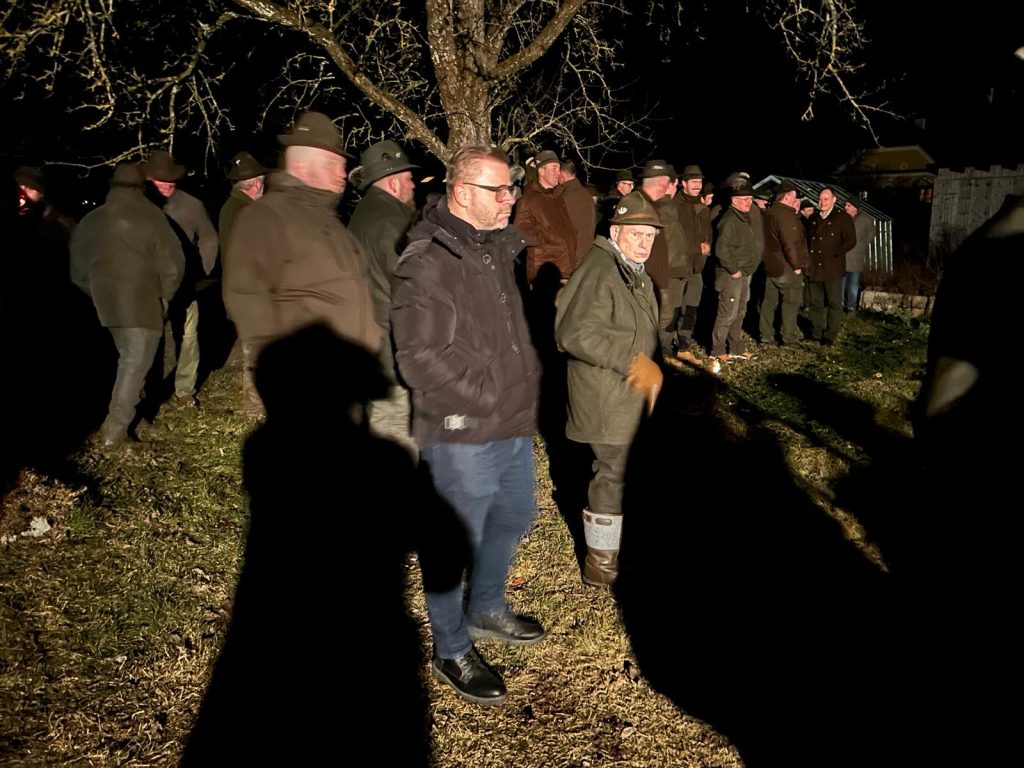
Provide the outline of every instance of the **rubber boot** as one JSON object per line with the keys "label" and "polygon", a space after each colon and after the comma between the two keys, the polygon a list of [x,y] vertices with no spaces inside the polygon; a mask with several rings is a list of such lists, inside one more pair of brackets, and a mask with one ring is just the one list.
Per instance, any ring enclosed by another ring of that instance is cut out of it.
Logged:
{"label": "rubber boot", "polygon": [[584,563],[582,578],[583,582],[592,586],[610,586],[614,584],[619,574],[618,558],[621,539],[622,515],[592,513],[589,509],[583,509],[584,534],[587,546],[587,553]]}

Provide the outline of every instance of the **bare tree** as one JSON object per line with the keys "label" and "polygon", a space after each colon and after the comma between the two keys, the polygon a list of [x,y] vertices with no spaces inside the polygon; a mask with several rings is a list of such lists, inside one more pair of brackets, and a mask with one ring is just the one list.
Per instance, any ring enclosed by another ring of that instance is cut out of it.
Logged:
{"label": "bare tree", "polygon": [[[257,124],[277,129],[300,109],[315,107],[338,117],[350,144],[389,134],[416,141],[443,161],[456,146],[469,142],[494,142],[508,150],[536,147],[542,140],[562,145],[592,164],[609,145],[643,141],[648,107],[624,96],[615,80],[619,30],[632,9],[670,19],[682,13],[679,2],[616,0],[194,0],[24,0],[0,12],[0,73],[7,80],[65,99],[84,131],[118,132],[123,150],[104,162],[135,156],[157,144],[172,144],[177,138],[202,136],[211,157],[242,106],[255,112]],[[799,66],[811,75],[814,96],[833,87],[864,116],[866,107],[847,86],[858,29],[847,7],[853,0],[773,0],[774,21]],[[825,53],[809,54],[820,40],[833,41]]]}

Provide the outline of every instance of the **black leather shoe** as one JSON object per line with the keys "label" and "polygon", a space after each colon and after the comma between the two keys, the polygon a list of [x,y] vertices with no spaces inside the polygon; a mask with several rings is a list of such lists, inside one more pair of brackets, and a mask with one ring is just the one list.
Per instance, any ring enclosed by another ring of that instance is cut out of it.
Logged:
{"label": "black leather shoe", "polygon": [[473,614],[468,617],[468,630],[471,638],[475,640],[491,638],[496,639],[511,645],[523,646],[531,645],[540,641],[545,637],[546,631],[540,623],[530,617],[516,614],[510,611],[490,614]]}
{"label": "black leather shoe", "polygon": [[507,696],[507,690],[500,675],[487,664],[478,653],[474,647],[469,652],[455,659],[440,659],[435,652],[432,662],[432,670],[435,677],[453,688],[462,698],[481,706],[493,706],[503,702]]}

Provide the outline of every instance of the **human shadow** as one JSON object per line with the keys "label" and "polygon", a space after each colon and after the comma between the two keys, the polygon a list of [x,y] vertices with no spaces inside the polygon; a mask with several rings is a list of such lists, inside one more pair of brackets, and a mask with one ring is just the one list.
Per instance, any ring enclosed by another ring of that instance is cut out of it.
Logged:
{"label": "human shadow", "polygon": [[4,369],[0,385],[0,500],[15,484],[22,469],[31,467],[51,476],[77,483],[84,481],[70,458],[104,418],[114,377],[117,356],[110,334],[101,327],[91,300],[71,282],[69,267],[69,232],[65,224],[39,211],[20,214],[4,210],[3,233],[5,252],[0,260],[0,357]]}
{"label": "human shadow", "polygon": [[389,765],[426,766],[430,762],[428,702],[419,674],[424,659],[415,624],[407,611],[404,595],[410,552],[418,551],[425,581],[431,589],[447,590],[457,583],[467,560],[466,534],[403,447],[370,434],[358,416],[364,403],[387,393],[387,382],[373,356],[340,338],[324,325],[314,325],[269,345],[259,357],[254,381],[266,407],[266,421],[245,441],[242,478],[250,498],[251,522],[230,627],[183,758],[182,765],[328,765],[360,751],[350,740],[387,733],[373,744],[374,760]]}
{"label": "human shadow", "polygon": [[586,547],[581,514],[587,503],[587,489],[593,457],[589,446],[569,440],[566,436],[568,393],[566,355],[558,349],[554,332],[558,293],[561,287],[560,273],[554,264],[546,263],[540,267],[530,290],[525,295],[531,337],[541,363],[542,369],[538,410],[538,430],[544,442],[552,488],[552,497],[573,541],[575,555],[581,567],[586,554]]}
{"label": "human shadow", "polygon": [[614,590],[643,675],[682,710],[711,724],[735,744],[747,766],[857,766],[899,764],[905,748],[895,721],[904,693],[890,576],[866,559],[844,538],[841,530],[794,480],[774,436],[761,426],[758,411],[734,409],[742,423],[727,423],[714,411],[715,394],[735,398],[723,381],[704,375],[668,378],[653,418],[643,424],[632,449],[627,473],[620,578]]}

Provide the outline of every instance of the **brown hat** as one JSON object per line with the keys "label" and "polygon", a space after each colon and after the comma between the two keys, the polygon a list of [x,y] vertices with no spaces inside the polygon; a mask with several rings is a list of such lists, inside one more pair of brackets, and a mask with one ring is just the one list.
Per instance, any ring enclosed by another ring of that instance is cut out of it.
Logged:
{"label": "brown hat", "polygon": [[359,191],[364,191],[374,182],[385,177],[408,170],[417,169],[421,166],[412,163],[400,145],[393,141],[381,141],[372,145],[362,152],[360,159],[360,166],[349,175],[355,178]]}
{"label": "brown hat", "polygon": [[645,225],[660,228],[664,226],[653,204],[641,192],[633,191],[621,198],[616,204],[613,215],[609,222],[612,225]]}
{"label": "brown hat", "polygon": [[143,165],[142,170],[147,178],[167,182],[175,182],[183,178],[186,173],[186,168],[174,162],[170,153],[164,150],[154,150]]}
{"label": "brown hat", "polygon": [[798,192],[797,188],[790,180],[783,180],[775,190],[774,194],[776,199],[780,198],[784,195],[790,192]]}
{"label": "brown hat", "polygon": [[665,176],[672,178],[676,177],[675,169],[663,159],[653,159],[646,162],[641,170],[640,178],[643,179]]}
{"label": "brown hat", "polygon": [[145,183],[145,175],[140,163],[119,163],[115,169],[110,184],[111,187],[134,187],[141,188]]}
{"label": "brown hat", "polygon": [[284,146],[303,146],[319,148],[355,161],[355,157],[343,148],[341,135],[334,123],[324,114],[317,112],[304,112],[294,123],[289,134],[277,135],[278,142]]}
{"label": "brown hat", "polygon": [[733,197],[749,196],[753,197],[756,193],[748,178],[747,179],[741,176],[732,181],[731,188],[731,193]]}
{"label": "brown hat", "polygon": [[698,165],[686,165],[680,177],[683,180],[703,179],[704,175],[701,169]]}
{"label": "brown hat", "polygon": [[17,185],[33,189],[45,194],[45,185],[42,171],[38,168],[27,166],[21,166],[14,173],[14,178]]}
{"label": "brown hat", "polygon": [[232,181],[241,181],[251,179],[265,174],[270,170],[261,164],[248,152],[243,151],[236,154],[230,162],[229,169],[226,174],[226,178]]}
{"label": "brown hat", "polygon": [[536,155],[534,159],[535,161],[535,167],[539,169],[542,166],[552,162],[560,163],[560,159],[556,152],[549,150],[543,150]]}

